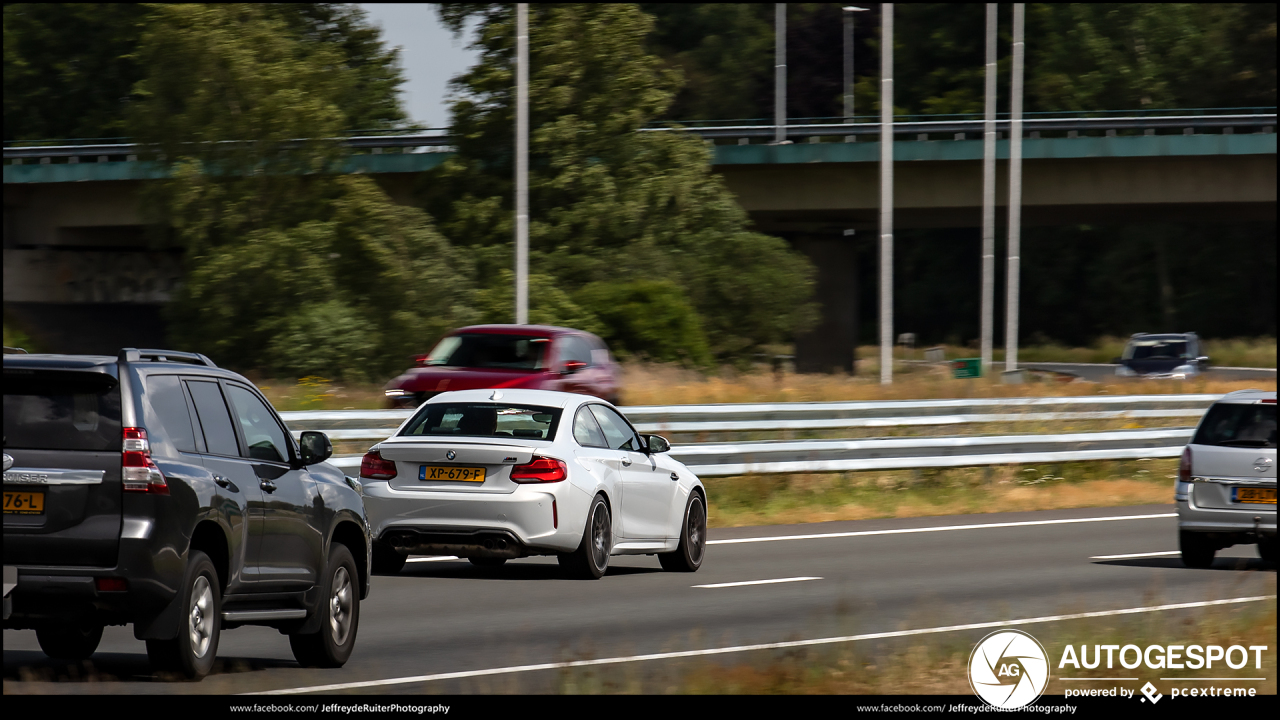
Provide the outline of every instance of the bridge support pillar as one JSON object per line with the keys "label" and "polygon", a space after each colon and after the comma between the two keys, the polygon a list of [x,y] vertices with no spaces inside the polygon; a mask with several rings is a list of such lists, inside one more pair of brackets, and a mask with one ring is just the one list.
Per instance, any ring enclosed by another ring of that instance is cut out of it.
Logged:
{"label": "bridge support pillar", "polygon": [[855,236],[805,234],[790,237],[792,244],[809,258],[817,270],[815,298],[821,305],[819,322],[811,331],[796,338],[795,353],[796,372],[853,373],[858,331],[858,293]]}

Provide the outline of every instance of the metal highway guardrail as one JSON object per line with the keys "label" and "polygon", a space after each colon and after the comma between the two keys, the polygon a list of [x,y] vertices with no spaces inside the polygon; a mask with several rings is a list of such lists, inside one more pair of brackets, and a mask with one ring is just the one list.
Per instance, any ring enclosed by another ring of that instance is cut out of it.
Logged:
{"label": "metal highway guardrail", "polygon": [[[1069,420],[1164,418],[1175,417],[1198,418],[1221,394],[1186,395],[1105,396],[856,402],[813,402],[653,406],[625,406],[620,409],[642,433],[697,433],[775,430],[812,430],[869,427],[932,426],[992,422],[1034,422]],[[381,440],[413,413],[411,409],[392,410],[300,411],[280,413],[297,436],[303,430],[322,430],[335,441]]]}
{"label": "metal highway guardrail", "polygon": [[[928,437],[692,444],[672,447],[670,454],[702,477],[763,474],[976,466],[1002,464],[1178,457],[1193,431],[1191,427],[1050,435],[1023,435],[980,437]],[[361,454],[333,457],[329,462],[353,475],[360,468]]]}
{"label": "metal highway guardrail", "polygon": [[[964,466],[1177,456],[1191,435],[1192,427],[1048,435],[1029,434],[986,437],[927,437],[677,444],[670,453],[702,476]],[[1101,396],[1053,398],[996,398],[908,401],[646,406],[621,408],[641,432],[697,432],[957,424],[964,423],[1155,417],[1198,417],[1220,394],[1191,395]],[[410,410],[281,412],[296,436],[304,429],[321,429],[335,441],[381,441],[414,412]],[[348,472],[357,472],[361,455],[338,456],[329,461]],[[376,421],[383,427],[348,427],[353,423],[366,425]]]}
{"label": "metal highway guardrail", "polygon": [[[1182,129],[1184,134],[1207,129],[1230,131],[1235,128],[1257,127],[1264,133],[1272,132],[1276,123],[1276,112],[1246,114],[1110,117],[1092,118],[1027,118],[1022,121],[1025,132],[1034,139],[1042,131],[1064,131],[1071,133],[1129,130],[1140,130],[1153,135],[1157,129]],[[30,158],[46,164],[53,158],[70,158],[76,163],[80,157],[94,158],[103,163],[114,157],[132,161],[155,150],[136,143],[75,144],[11,146],[3,148],[3,158],[19,163]],[[349,148],[380,153],[385,149],[430,148],[446,151],[451,148],[453,139],[446,128],[408,134],[332,138]],[[984,132],[984,120],[939,120],[894,122],[894,135],[954,134],[957,139]],[[775,137],[773,125],[722,125],[716,126],[643,128],[638,132],[668,132],[680,130],[696,134],[706,139],[731,138]],[[880,124],[875,122],[860,123],[787,124],[785,131],[788,137],[876,135],[880,134]],[[1010,119],[996,120],[997,131],[1007,134],[1010,128]],[[805,119],[793,119],[792,122],[803,123]],[[237,141],[223,141],[233,145]],[[305,140],[290,141],[300,144]]]}

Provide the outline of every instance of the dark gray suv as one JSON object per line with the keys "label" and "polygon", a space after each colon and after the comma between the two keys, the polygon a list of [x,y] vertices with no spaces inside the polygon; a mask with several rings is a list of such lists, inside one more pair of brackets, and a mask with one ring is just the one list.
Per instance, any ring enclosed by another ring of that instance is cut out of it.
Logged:
{"label": "dark gray suv", "polygon": [[35,629],[41,648],[51,657],[76,661],[94,653],[106,625],[132,625],[156,669],[195,679],[209,673],[216,655],[220,631],[247,624],[272,626],[288,636],[295,656],[302,665],[336,667],[346,663],[356,639],[360,601],[369,591],[369,533],[359,483],[325,462],[333,450],[323,433],[307,432],[296,442],[264,397],[243,376],[218,368],[203,355],[161,350],[122,349],[118,357],[25,354],[6,351],[4,357],[4,628]]}

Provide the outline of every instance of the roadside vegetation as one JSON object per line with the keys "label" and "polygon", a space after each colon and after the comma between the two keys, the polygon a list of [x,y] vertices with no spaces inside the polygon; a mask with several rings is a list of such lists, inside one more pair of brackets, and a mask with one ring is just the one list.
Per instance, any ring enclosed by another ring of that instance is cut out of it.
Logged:
{"label": "roadside vegetation", "polygon": [[1178,459],[1139,459],[1065,463],[800,474],[780,474],[703,478],[708,491],[708,523],[710,527],[732,527],[888,518],[896,518],[1171,503]]}
{"label": "roadside vegetation", "polygon": [[[968,683],[966,666],[975,643],[988,631],[972,633],[947,633],[903,641],[868,641],[781,651],[760,651],[717,660],[702,658],[563,670],[551,691],[566,694],[699,694],[754,695],[762,694],[957,695],[956,700],[980,705]],[[1146,613],[1129,616],[1070,620],[1020,627],[1041,641],[1051,659],[1051,677],[1041,704],[1062,704],[1064,689],[1112,688],[1120,685],[1135,691],[1150,680],[1167,696],[1174,685],[1159,678],[1174,676],[1196,677],[1197,671],[1136,669],[1137,681],[1093,681],[1063,682],[1057,677],[1105,677],[1116,673],[1105,668],[1059,671],[1056,666],[1065,646],[1122,641],[1140,646],[1177,644],[1274,646],[1277,630],[1275,601],[1183,611]],[[1255,670],[1250,656],[1249,675],[1266,677],[1265,682],[1223,681],[1212,683],[1217,687],[1255,688],[1258,695],[1276,694],[1276,653],[1263,653],[1263,668]],[[471,692],[546,692],[527,680],[519,683],[494,677],[475,681]],[[910,627],[927,627],[949,624],[945,614],[925,613]],[[1133,604],[1151,606],[1172,601],[1150,594]],[[855,617],[850,617],[847,634],[859,633]],[[1061,615],[1079,611],[1075,608],[1063,607]]]}

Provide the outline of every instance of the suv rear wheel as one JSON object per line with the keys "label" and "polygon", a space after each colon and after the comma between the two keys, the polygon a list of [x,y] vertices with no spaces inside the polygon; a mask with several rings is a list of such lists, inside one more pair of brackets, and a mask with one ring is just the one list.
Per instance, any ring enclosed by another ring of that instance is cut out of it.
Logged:
{"label": "suv rear wheel", "polygon": [[191,550],[181,596],[183,612],[177,637],[167,640],[146,640],[147,653],[154,669],[174,673],[186,679],[200,679],[210,672],[214,663],[219,642],[221,622],[221,601],[218,575],[210,559],[199,550]]}
{"label": "suv rear wheel", "polygon": [[52,659],[76,661],[87,659],[93,654],[100,642],[104,629],[102,625],[89,622],[56,627],[37,628],[36,635],[42,651]]}
{"label": "suv rear wheel", "polygon": [[316,609],[321,616],[321,628],[315,633],[289,635],[290,645],[296,660],[304,667],[321,667],[336,668],[344,665],[353,650],[357,633],[359,616],[359,600],[358,575],[353,557],[346,546],[334,543],[331,548],[321,590],[322,604]]}
{"label": "suv rear wheel", "polygon": [[1207,568],[1212,565],[1216,552],[1216,548],[1209,539],[1200,534],[1180,530],[1179,541],[1182,562],[1189,568]]}

